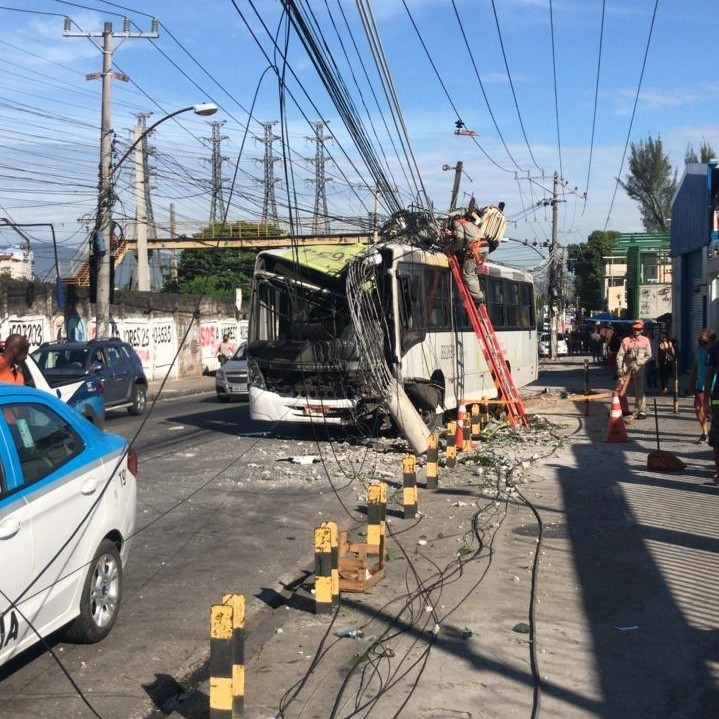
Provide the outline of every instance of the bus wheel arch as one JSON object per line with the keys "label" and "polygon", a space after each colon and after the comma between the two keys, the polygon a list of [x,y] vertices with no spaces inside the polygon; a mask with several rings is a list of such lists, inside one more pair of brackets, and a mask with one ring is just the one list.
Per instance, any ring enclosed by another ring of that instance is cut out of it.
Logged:
{"label": "bus wheel arch", "polygon": [[405,383],[404,388],[408,397],[428,428],[433,430],[441,424],[443,419],[443,411],[437,411],[438,407],[443,409],[445,397],[445,381],[444,376],[440,370],[435,370],[429,380],[423,379],[413,379]]}

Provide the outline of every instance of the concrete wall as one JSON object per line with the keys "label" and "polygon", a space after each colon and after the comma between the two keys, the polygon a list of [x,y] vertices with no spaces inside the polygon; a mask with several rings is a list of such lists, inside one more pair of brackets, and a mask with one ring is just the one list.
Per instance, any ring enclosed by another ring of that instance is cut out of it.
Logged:
{"label": "concrete wall", "polygon": [[639,316],[643,318],[656,318],[672,311],[672,286],[669,282],[665,284],[645,285],[640,286],[639,291]]}
{"label": "concrete wall", "polygon": [[[216,350],[223,333],[228,332],[237,344],[247,338],[247,320],[239,316],[232,302],[186,295],[117,291],[115,297],[116,303],[111,307],[112,335],[123,339],[133,346],[142,360],[148,379],[162,378],[169,373],[171,377],[193,376],[217,368]],[[8,334],[17,333],[27,336],[33,350],[45,342],[64,338],[89,339],[95,336],[94,306],[89,302],[85,289],[68,287],[64,310],[57,306],[54,285],[16,281],[0,278],[0,338],[4,339]]]}

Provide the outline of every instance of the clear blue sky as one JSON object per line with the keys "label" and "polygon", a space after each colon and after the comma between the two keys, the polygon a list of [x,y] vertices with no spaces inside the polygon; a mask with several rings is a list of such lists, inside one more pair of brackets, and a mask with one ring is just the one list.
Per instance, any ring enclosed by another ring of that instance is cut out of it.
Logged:
{"label": "clear blue sky", "polygon": [[[148,124],[172,111],[205,100],[221,106],[215,117],[202,119],[188,113],[161,125],[153,136],[153,207],[156,221],[167,224],[170,202],[175,204],[181,231],[191,231],[208,221],[210,210],[209,120],[222,121],[224,194],[230,219],[257,219],[262,208],[261,121],[279,121],[273,132],[286,138],[286,160],[274,162],[278,212],[286,217],[288,204],[305,217],[312,215],[314,166],[304,159],[314,155],[309,122],[324,119],[334,139],[326,144],[327,202],[331,215],[368,217],[378,176],[364,166],[369,152],[403,206],[423,187],[438,212],[447,211],[454,173],[441,168],[464,162],[461,201],[473,193],[481,205],[505,200],[509,237],[542,244],[551,236],[550,211],[534,206],[550,195],[552,174],[559,171],[565,183],[560,211],[560,244],[580,243],[595,229],[642,231],[638,209],[615,184],[627,142],[659,135],[680,178],[687,144],[706,140],[719,150],[715,41],[719,31],[716,3],[705,0],[491,0],[362,0],[382,47],[406,132],[399,132],[388,105],[355,1],[298,0],[298,11],[313,32],[368,149],[362,157],[296,34],[283,20],[278,0],[145,0],[141,3],[94,0],[0,0],[0,143],[0,215],[21,222],[52,222],[64,244],[83,246],[95,214],[99,155],[100,81],[87,81],[84,75],[101,70],[101,38],[63,38],[63,16],[71,18],[73,32],[99,33],[106,21],[119,33],[127,16],[132,34],[149,31],[152,16],[160,22],[159,39],[115,39],[115,69],[131,79],[113,83],[113,122],[118,157],[127,146],[137,113],[152,112]],[[130,161],[118,178],[116,214],[122,223],[134,214]],[[540,252],[515,242],[503,245],[496,258],[522,265],[540,262]],[[459,118],[478,136],[457,137],[454,122]],[[6,229],[0,233],[1,245],[16,241]],[[277,75],[284,77],[286,91],[282,98]],[[603,41],[597,91],[600,32]],[[275,141],[275,155],[282,156],[281,140]]]}

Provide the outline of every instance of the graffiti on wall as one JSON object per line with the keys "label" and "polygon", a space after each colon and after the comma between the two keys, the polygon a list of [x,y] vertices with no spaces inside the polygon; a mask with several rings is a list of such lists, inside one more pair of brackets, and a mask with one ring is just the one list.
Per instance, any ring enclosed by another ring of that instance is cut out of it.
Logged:
{"label": "graffiti on wall", "polygon": [[12,315],[0,321],[0,334],[3,340],[10,334],[19,334],[27,337],[30,343],[30,350],[32,351],[38,348],[42,343],[53,339],[50,319],[44,316],[34,316],[18,317]]}
{"label": "graffiti on wall", "polygon": [[228,334],[236,348],[248,338],[248,320],[231,321],[227,320],[219,320],[215,321],[200,321],[200,345],[203,369],[215,370],[220,365],[217,358],[219,345],[224,334]]}
{"label": "graffiti on wall", "polygon": [[[131,345],[140,357],[148,379],[163,378],[169,371],[171,377],[179,377],[179,363],[175,361],[180,340],[174,318],[170,316],[150,319],[144,316],[111,320],[111,336],[119,338]],[[202,366],[198,370],[217,369],[217,349],[224,333],[229,334],[236,346],[247,339],[248,324],[246,320],[236,321],[232,319],[224,318],[206,322],[201,322],[196,334],[191,333],[192,341],[199,335]],[[16,333],[26,336],[30,342],[31,351],[37,349],[43,342],[52,341],[63,336],[64,322],[62,316],[50,317],[38,315],[20,317],[11,315],[0,320],[0,339],[4,339],[10,334]],[[95,320],[87,321],[87,336],[93,339],[96,335]]]}

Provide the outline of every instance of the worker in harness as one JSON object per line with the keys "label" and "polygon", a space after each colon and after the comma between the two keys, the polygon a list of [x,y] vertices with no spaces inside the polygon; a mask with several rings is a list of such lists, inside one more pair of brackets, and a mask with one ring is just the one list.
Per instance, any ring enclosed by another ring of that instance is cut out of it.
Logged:
{"label": "worker in harness", "polygon": [[[462,215],[451,218],[448,233],[452,239],[451,243],[462,266],[463,277],[473,301],[477,304],[485,303],[485,297],[481,288],[476,269],[485,262],[489,253],[493,252],[499,244],[499,237],[507,224],[502,214],[503,202],[497,207],[490,206],[479,209],[471,209]],[[497,224],[496,214],[502,220]]]}

